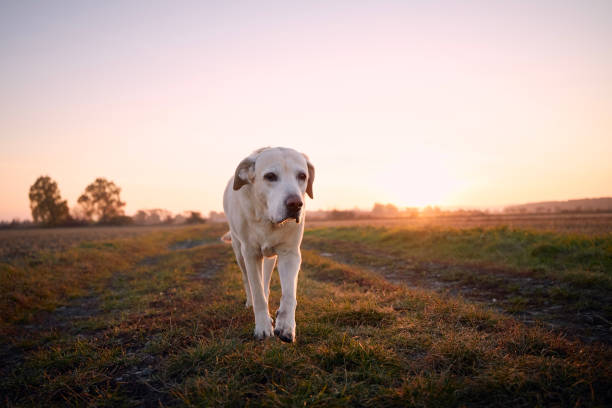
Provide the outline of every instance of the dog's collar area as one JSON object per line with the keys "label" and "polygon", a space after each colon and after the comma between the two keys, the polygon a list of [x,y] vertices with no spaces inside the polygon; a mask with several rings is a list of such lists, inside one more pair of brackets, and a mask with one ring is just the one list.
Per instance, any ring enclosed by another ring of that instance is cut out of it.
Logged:
{"label": "dog's collar area", "polygon": [[295,222],[299,224],[300,220],[300,216],[294,216],[292,217],[288,217],[278,222],[276,222],[270,221],[273,226],[280,227],[284,226],[290,222],[290,221],[295,220]]}

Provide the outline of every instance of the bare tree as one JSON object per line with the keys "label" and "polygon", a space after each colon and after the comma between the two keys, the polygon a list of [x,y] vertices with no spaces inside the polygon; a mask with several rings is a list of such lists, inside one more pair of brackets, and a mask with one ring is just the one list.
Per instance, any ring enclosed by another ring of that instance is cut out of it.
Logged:
{"label": "bare tree", "polygon": [[84,193],[79,197],[78,202],[83,209],[83,212],[86,218],[91,221],[96,221],[100,223],[109,223],[118,218],[123,217],[125,202],[121,202],[120,195],[121,189],[115,183],[104,178],[97,178],[94,182],[87,186]]}
{"label": "bare tree", "polygon": [[57,183],[48,176],[40,176],[30,188],[29,194],[30,204],[33,219],[35,223],[39,223],[48,226],[56,226],[64,224],[70,220],[69,210],[66,200],[62,200],[60,192]]}

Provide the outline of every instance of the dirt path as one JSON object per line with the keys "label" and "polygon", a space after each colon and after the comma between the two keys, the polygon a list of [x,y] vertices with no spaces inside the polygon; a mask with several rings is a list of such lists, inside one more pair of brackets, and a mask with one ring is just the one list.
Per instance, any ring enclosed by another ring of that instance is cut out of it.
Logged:
{"label": "dirt path", "polygon": [[[602,310],[589,304],[587,300],[602,294],[580,289],[581,296],[574,295],[568,285],[551,279],[547,279],[530,272],[521,272],[486,266],[465,265],[439,261],[422,262],[375,250],[365,245],[338,241],[317,242],[306,239],[302,248],[315,250],[321,255],[343,263],[367,269],[381,275],[392,282],[431,290],[450,296],[456,296],[485,305],[501,312],[509,314],[527,324],[541,324],[556,331],[560,331],[571,337],[575,336],[586,342],[600,342],[612,344],[612,323]],[[607,299],[599,299],[604,305]]]}

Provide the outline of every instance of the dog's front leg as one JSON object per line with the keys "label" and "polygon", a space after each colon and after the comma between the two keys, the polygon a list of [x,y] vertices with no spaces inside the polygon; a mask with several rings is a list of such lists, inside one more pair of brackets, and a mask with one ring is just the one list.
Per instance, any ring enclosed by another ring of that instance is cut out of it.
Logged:
{"label": "dog's front leg", "polygon": [[271,258],[264,258],[263,263],[263,283],[265,295],[267,300],[269,300],[270,284],[271,276],[276,263],[276,256]]}
{"label": "dog's front leg", "polygon": [[273,335],[272,319],[269,314],[267,298],[266,299],[262,278],[262,266],[263,258],[259,251],[246,249],[248,250],[243,251],[243,256],[245,261],[253,305],[253,309],[255,318],[255,327],[254,334],[257,339],[262,339]]}
{"label": "dog's front leg", "polygon": [[278,260],[278,268],[281,284],[282,294],[279,308],[277,312],[276,328],[274,334],[279,337],[282,341],[291,342],[295,341],[295,331],[296,327],[295,318],[295,312],[297,304],[296,295],[298,273],[301,265],[301,256],[299,250],[283,253],[279,253]]}

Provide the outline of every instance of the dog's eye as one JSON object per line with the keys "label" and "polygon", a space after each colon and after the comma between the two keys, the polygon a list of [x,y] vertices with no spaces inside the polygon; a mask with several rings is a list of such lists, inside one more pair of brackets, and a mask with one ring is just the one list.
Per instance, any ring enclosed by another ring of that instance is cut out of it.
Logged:
{"label": "dog's eye", "polygon": [[278,180],[277,174],[269,172],[271,173],[267,173],[264,175],[264,179],[270,182],[274,182]]}
{"label": "dog's eye", "polygon": [[299,173],[297,177],[299,181],[305,181],[307,177],[305,173]]}

